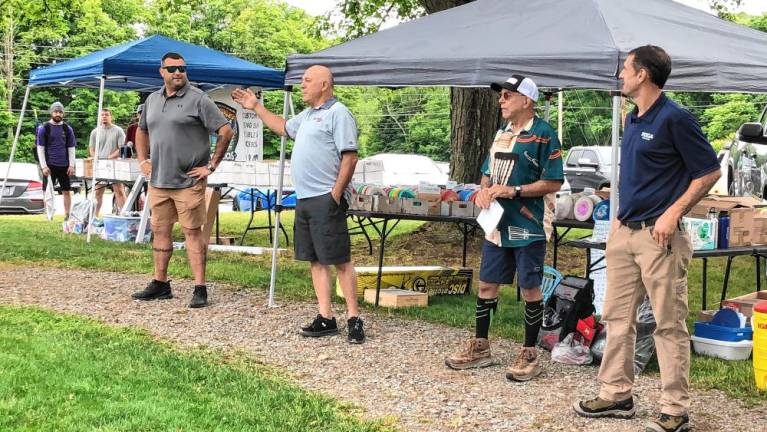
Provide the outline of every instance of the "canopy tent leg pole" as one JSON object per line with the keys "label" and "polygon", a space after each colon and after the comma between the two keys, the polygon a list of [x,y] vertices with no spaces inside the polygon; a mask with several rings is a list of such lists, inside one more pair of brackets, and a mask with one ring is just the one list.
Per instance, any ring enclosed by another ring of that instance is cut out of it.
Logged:
{"label": "canopy tent leg pole", "polygon": [[30,92],[30,86],[28,85],[26,89],[17,126],[8,163],[6,170],[5,176],[3,177],[2,186],[0,189],[0,205],[2,202],[2,197],[4,194],[12,163],[15,156],[15,152],[17,148],[19,138],[26,107],[28,101],[28,97]]}
{"label": "canopy tent leg pole", "polygon": [[[268,298],[268,308],[277,307],[274,300],[275,294],[276,275],[279,241],[279,231],[282,209],[282,197],[283,183],[285,164],[285,155],[287,138],[284,134],[281,138],[280,151],[279,174],[275,208],[275,221],[273,229],[273,245],[270,282]],[[292,86],[285,86],[284,91],[283,116],[286,121],[292,106],[291,99]]]}
{"label": "canopy tent leg pole", "polygon": [[612,169],[610,183],[610,220],[612,221],[617,217],[618,201],[618,189],[620,150],[619,144],[620,134],[621,93],[618,90],[611,92],[613,106],[612,127],[612,154],[611,158],[612,164]]}
{"label": "canopy tent leg pole", "polygon": [[100,79],[100,83],[98,109],[96,119],[96,139],[94,149],[92,180],[91,195],[90,199],[91,201],[90,212],[88,225],[86,242],[90,243],[92,232],[93,223],[95,215],[96,197],[96,176],[98,164],[98,159],[101,130],[99,128],[100,115],[103,109],[103,101],[105,81],[105,77],[103,75]]}
{"label": "canopy tent leg pole", "polygon": [[553,93],[549,92],[545,92],[544,94],[545,98],[544,115],[544,120],[548,123],[550,123],[551,97],[552,98]]}
{"label": "canopy tent leg pole", "polygon": [[561,145],[563,138],[563,93],[562,89],[559,89],[558,96],[558,111],[557,127],[558,139]]}

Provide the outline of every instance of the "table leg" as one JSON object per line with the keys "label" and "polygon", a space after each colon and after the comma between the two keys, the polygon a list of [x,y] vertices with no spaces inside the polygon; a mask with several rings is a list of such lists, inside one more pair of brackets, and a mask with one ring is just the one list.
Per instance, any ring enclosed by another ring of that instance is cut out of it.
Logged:
{"label": "table leg", "polygon": [[377,274],[376,286],[375,307],[378,307],[380,294],[382,275],[382,270],[384,255],[384,251],[385,243],[387,235],[387,225],[388,219],[384,218],[383,221],[382,229],[380,232],[381,241],[379,253],[378,273]]}
{"label": "table leg", "polygon": [[720,301],[720,310],[721,308],[721,304],[726,298],[727,291],[729,279],[731,268],[731,264],[734,257],[730,256],[727,259],[727,261],[724,278]]}
{"label": "table leg", "polygon": [[[255,210],[255,206],[256,204],[254,198],[254,193],[251,188],[250,193],[251,206],[249,222],[248,222],[244,231],[241,237],[240,243],[241,247],[244,243],[244,240],[247,234],[251,227],[254,218]],[[270,244],[271,242],[271,232],[270,230]],[[271,227],[269,229],[271,230]]]}
{"label": "table leg", "polygon": [[702,268],[702,310],[707,310],[707,258],[702,258],[703,263]]}

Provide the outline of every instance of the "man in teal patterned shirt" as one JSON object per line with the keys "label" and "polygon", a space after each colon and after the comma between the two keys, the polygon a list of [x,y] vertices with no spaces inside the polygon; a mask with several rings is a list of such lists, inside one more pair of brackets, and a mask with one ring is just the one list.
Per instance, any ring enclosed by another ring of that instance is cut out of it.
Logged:
{"label": "man in teal patterned shirt", "polygon": [[527,381],[540,374],[541,370],[535,346],[542,321],[543,311],[541,286],[546,248],[546,236],[544,230],[544,195],[558,191],[563,181],[561,147],[553,127],[535,115],[535,104],[538,97],[538,87],[530,78],[514,75],[505,82],[492,84],[491,88],[500,94],[499,100],[503,118],[508,121],[506,128],[498,131],[483,167],[482,188],[477,196],[476,205],[488,209],[493,201],[497,201],[505,211],[495,231],[486,234],[486,240],[483,246],[476,311],[476,326],[475,335],[462,350],[446,358],[446,365],[454,369],[465,369],[489,366],[493,363],[488,338],[491,319],[497,308],[499,285],[513,283],[515,273],[525,301],[525,340],[514,364],[506,375],[509,380]]}

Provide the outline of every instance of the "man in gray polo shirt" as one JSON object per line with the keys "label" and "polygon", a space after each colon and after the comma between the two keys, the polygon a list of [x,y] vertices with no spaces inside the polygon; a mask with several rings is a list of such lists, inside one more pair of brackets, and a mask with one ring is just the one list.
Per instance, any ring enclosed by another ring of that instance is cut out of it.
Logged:
{"label": "man in gray polo shirt", "polygon": [[281,117],[267,110],[251,90],[235,89],[232,98],[246,109],[253,110],[271,130],[279,135],[286,135],[295,140],[291,161],[292,176],[298,200],[296,208],[294,241],[296,260],[310,261],[312,278],[319,305],[319,313],[311,324],[301,329],[301,334],[310,337],[335,335],[339,331],[331,307],[331,265],[335,266],[347,306],[348,342],[361,344],[365,338],[362,321],[359,317],[356,276],[350,253],[350,242],[346,219],[346,213],[351,194],[350,183],[357,161],[357,125],[350,111],[333,97],[333,79],[331,71],[323,66],[313,66],[305,71],[302,81],[302,99],[309,107],[287,122]]}
{"label": "man in gray polo shirt", "polygon": [[[167,299],[172,297],[171,289],[167,276],[167,268],[173,251],[171,234],[174,223],[179,222],[185,235],[187,256],[195,279],[194,293],[189,307],[195,308],[207,306],[207,295],[205,275],[207,239],[202,237],[202,226],[206,219],[205,198],[206,180],[223,158],[233,133],[227,121],[215,104],[204,92],[190,85],[187,79],[185,59],[177,53],[168,53],[163,56],[160,71],[164,81],[164,87],[150,95],[146,100],[136,133],[136,149],[140,167],[145,177],[151,177],[149,195],[153,234],[154,278],[144,290],[134,293],[133,298],[141,300]],[[210,156],[210,135],[215,131],[217,135],[215,154]],[[151,159],[147,159],[147,150],[151,150]]]}

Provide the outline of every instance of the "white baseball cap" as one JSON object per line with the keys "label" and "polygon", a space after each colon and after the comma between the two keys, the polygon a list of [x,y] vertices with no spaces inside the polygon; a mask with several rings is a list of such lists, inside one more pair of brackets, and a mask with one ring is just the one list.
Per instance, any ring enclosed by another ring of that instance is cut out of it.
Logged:
{"label": "white baseball cap", "polygon": [[503,83],[493,83],[489,86],[495,91],[500,92],[503,88],[513,92],[517,92],[526,96],[535,102],[536,102],[539,96],[539,92],[537,86],[533,80],[521,75],[517,74],[513,75]]}

